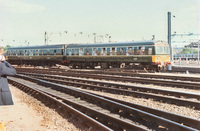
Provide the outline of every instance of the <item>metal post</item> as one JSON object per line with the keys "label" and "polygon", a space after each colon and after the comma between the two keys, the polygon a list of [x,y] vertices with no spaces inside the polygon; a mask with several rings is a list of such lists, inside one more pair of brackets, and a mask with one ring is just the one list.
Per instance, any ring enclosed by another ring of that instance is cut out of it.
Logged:
{"label": "metal post", "polygon": [[170,50],[170,61],[172,64],[173,59],[172,52],[171,39],[171,12],[168,12],[168,42]]}
{"label": "metal post", "polygon": [[198,64],[200,64],[199,59],[200,52],[199,51],[199,47],[200,39],[198,42]]}

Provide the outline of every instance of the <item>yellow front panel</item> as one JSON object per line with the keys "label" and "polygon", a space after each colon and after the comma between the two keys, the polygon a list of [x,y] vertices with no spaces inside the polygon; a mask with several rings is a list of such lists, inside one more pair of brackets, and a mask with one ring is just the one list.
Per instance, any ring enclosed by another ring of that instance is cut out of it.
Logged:
{"label": "yellow front panel", "polygon": [[165,55],[161,56],[163,55],[158,56],[154,56],[156,55],[152,56],[152,62],[170,62],[170,56],[169,55]]}

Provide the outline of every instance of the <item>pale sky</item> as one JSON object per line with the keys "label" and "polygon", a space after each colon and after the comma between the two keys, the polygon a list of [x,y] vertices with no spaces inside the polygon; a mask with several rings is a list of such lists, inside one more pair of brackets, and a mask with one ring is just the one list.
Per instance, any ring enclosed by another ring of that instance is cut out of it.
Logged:
{"label": "pale sky", "polygon": [[[175,17],[172,17],[172,35],[174,31],[178,34],[187,34],[189,33],[200,34],[200,0],[0,0],[0,45],[4,46],[8,44],[12,46],[24,46],[28,44],[31,45],[40,45],[44,44],[44,34],[46,30],[49,37],[49,44],[64,43],[89,43],[94,42],[94,37],[93,33],[96,33],[96,36],[103,36],[102,41],[107,42],[106,34],[110,35],[113,41],[130,41],[151,40],[153,35],[155,35],[156,40],[162,40],[167,41],[167,12],[171,12]],[[200,35],[196,35],[194,36],[175,36],[172,40],[173,46],[178,45],[178,46],[183,45],[181,41],[197,41],[200,39]],[[67,33],[63,32],[67,30]]]}

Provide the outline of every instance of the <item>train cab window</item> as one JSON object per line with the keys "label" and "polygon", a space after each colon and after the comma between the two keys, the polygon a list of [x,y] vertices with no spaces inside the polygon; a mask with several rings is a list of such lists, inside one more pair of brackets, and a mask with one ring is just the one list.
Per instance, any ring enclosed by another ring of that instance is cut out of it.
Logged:
{"label": "train cab window", "polygon": [[164,53],[166,54],[170,54],[169,47],[168,46],[164,46]]}
{"label": "train cab window", "polygon": [[163,54],[163,46],[156,46],[156,54]]}

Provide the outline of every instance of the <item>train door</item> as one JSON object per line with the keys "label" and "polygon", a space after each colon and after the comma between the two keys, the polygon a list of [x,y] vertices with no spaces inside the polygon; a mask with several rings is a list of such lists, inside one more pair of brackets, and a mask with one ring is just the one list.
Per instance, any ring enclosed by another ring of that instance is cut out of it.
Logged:
{"label": "train door", "polygon": [[110,48],[107,48],[107,55],[110,55]]}

